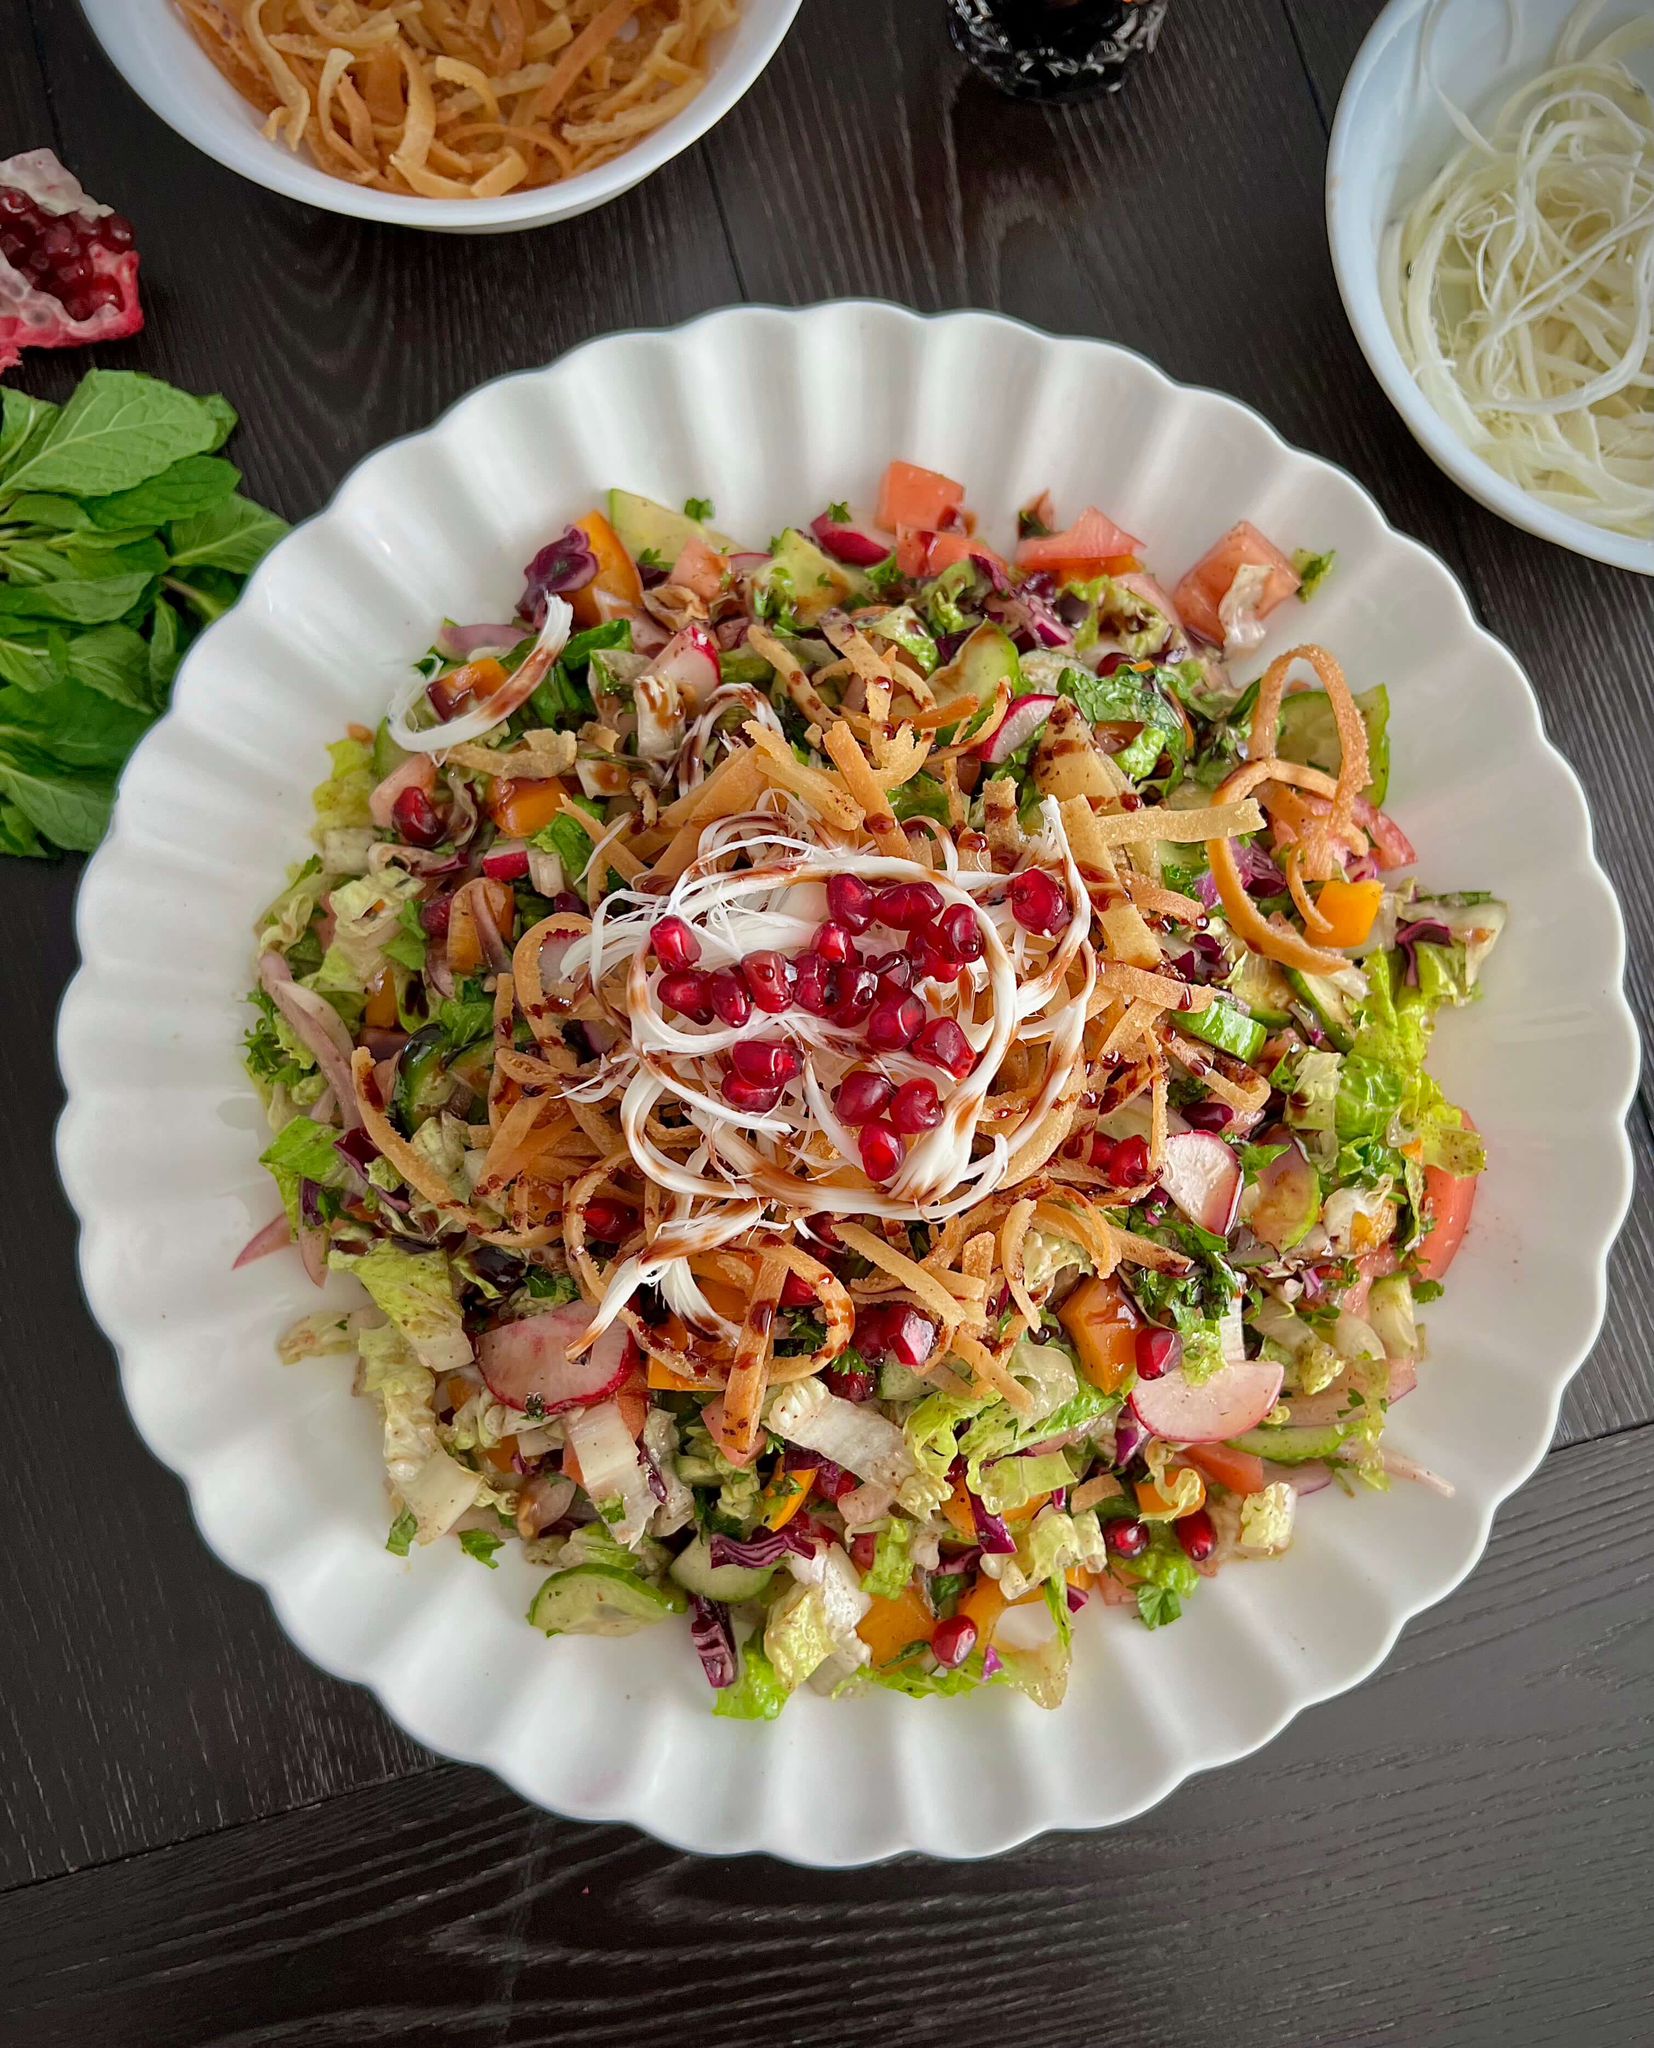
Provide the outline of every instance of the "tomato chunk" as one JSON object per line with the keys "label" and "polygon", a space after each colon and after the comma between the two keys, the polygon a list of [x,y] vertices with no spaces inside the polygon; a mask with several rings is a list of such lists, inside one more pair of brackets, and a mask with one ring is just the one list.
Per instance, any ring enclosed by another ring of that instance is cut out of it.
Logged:
{"label": "tomato chunk", "polygon": [[899,460],[891,462],[881,483],[876,522],[888,531],[900,527],[933,530],[949,525],[964,505],[965,487],[941,473]]}
{"label": "tomato chunk", "polygon": [[585,630],[640,604],[644,592],[638,570],[605,515],[594,510],[576,521],[599,565],[594,580],[568,596],[575,624]]}
{"label": "tomato chunk", "polygon": [[1205,639],[1221,647],[1236,621],[1224,621],[1219,610],[1243,570],[1254,569],[1266,572],[1247,612],[1249,622],[1260,622],[1299,588],[1300,580],[1289,559],[1254,526],[1244,520],[1229,530],[1186,574],[1173,592],[1173,602],[1185,623]]}
{"label": "tomato chunk", "polygon": [[1454,1261],[1468,1229],[1476,1196],[1478,1176],[1456,1177],[1439,1168],[1425,1168],[1424,1212],[1433,1224],[1417,1253],[1416,1266],[1421,1279],[1440,1281]]}
{"label": "tomato chunk", "polygon": [[1032,572],[1068,570],[1089,567],[1091,575],[1105,573],[1105,563],[1139,556],[1144,544],[1094,507],[1086,507],[1069,530],[1048,535],[1024,537],[1016,546],[1017,565]]}

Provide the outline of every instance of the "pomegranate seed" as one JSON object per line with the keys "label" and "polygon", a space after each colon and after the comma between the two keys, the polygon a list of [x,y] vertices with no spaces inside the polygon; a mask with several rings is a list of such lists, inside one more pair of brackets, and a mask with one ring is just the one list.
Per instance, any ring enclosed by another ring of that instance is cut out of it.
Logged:
{"label": "pomegranate seed", "polygon": [[856,1069],[846,1076],[835,1091],[834,1104],[841,1119],[852,1128],[859,1128],[877,1119],[891,1102],[893,1093],[892,1084],[882,1075],[870,1069]]}
{"label": "pomegranate seed", "polygon": [[443,825],[441,817],[427,794],[417,787],[409,787],[399,793],[392,806],[393,824],[405,843],[424,849],[434,848],[442,839]]}
{"label": "pomegranate seed", "polygon": [[1181,1363],[1183,1341],[1177,1331],[1154,1327],[1139,1329],[1135,1338],[1136,1369],[1140,1379],[1156,1380]]}
{"label": "pomegranate seed", "polygon": [[701,957],[700,942],[687,923],[675,915],[660,919],[652,926],[650,936],[656,959],[663,970],[671,972],[693,967]]}
{"label": "pomegranate seed", "polygon": [[619,1244],[631,1233],[636,1223],[636,1211],[627,1205],[604,1198],[598,1198],[586,1203],[583,1214],[587,1235],[604,1243]]}
{"label": "pomegranate seed", "polygon": [[781,1091],[780,1087],[751,1081],[732,1071],[724,1075],[721,1085],[722,1097],[735,1109],[753,1113],[764,1114],[776,1107]]}
{"label": "pomegranate seed", "polygon": [[944,934],[950,951],[960,962],[969,963],[983,957],[985,942],[979,921],[968,905],[956,904],[945,911],[936,928]]}
{"label": "pomegranate seed", "polygon": [[941,939],[939,928],[932,926],[915,933],[912,940],[919,978],[929,978],[945,984],[956,982],[964,970],[964,964]]}
{"label": "pomegranate seed", "polygon": [[1128,1409],[1121,1411],[1116,1420],[1114,1463],[1118,1469],[1126,1469],[1138,1455],[1149,1438],[1149,1432]]}
{"label": "pomegranate seed", "polygon": [[586,916],[589,908],[585,901],[573,891],[566,890],[559,893],[551,899],[552,909],[563,914]]}
{"label": "pomegranate seed", "polygon": [[911,1049],[915,1056],[945,1069],[959,1079],[970,1073],[975,1064],[975,1056],[961,1028],[951,1019],[939,1018],[927,1023],[912,1041]]}
{"label": "pomegranate seed", "polygon": [[529,856],[526,847],[491,852],[483,858],[482,866],[484,874],[494,880],[513,882],[526,878],[529,871]]}
{"label": "pomegranate seed", "polygon": [[1213,1100],[1208,1100],[1190,1105],[1183,1110],[1183,1116],[1191,1129],[1209,1133],[1222,1133],[1233,1120],[1234,1112],[1227,1104]]}
{"label": "pomegranate seed", "polygon": [[713,1011],[709,990],[709,976],[696,968],[662,975],[656,987],[663,1009],[680,1014],[697,1023],[711,1022]]}
{"label": "pomegranate seed", "polygon": [[869,1367],[844,1368],[834,1365],[826,1368],[826,1376],[830,1391],[840,1398],[853,1402],[863,1402],[873,1399],[876,1390],[874,1374]]}
{"label": "pomegranate seed", "polygon": [[850,874],[836,874],[827,883],[827,902],[833,918],[850,933],[858,935],[866,930],[873,920],[874,891],[858,877]]}
{"label": "pomegranate seed", "polygon": [[848,963],[856,952],[850,930],[841,923],[829,921],[820,927],[814,940],[813,951],[824,960],[836,965]]}
{"label": "pomegranate seed", "polygon": [[781,1296],[781,1305],[786,1308],[795,1309],[813,1306],[818,1298],[809,1284],[800,1274],[789,1271],[784,1279]]}
{"label": "pomegranate seed", "polygon": [[818,955],[803,955],[796,963],[796,977],[793,993],[797,1005],[811,1015],[826,1016],[838,999],[837,978],[829,964]]}
{"label": "pomegranate seed", "polygon": [[1146,1178],[1149,1170],[1149,1155],[1146,1141],[1139,1135],[1117,1142],[1109,1169],[1110,1177],[1117,1185],[1126,1186],[1136,1185]]}
{"label": "pomegranate seed", "polygon": [[134,239],[134,230],[129,220],[118,214],[110,214],[99,222],[93,231],[97,240],[110,250],[123,250],[131,247]]}
{"label": "pomegranate seed", "polygon": [[868,1044],[878,1050],[893,1051],[905,1049],[913,1042],[924,1021],[924,1008],[917,998],[909,995],[882,1001],[871,1012],[867,1019],[865,1034]]}
{"label": "pomegranate seed", "polygon": [[876,920],[899,930],[915,930],[931,922],[943,910],[943,899],[934,885],[927,883],[897,884],[879,891],[875,900]]}
{"label": "pomegranate seed", "polygon": [[740,964],[740,969],[755,1006],[769,1014],[780,1014],[792,1006],[792,982],[788,964],[778,951],[760,951],[746,956]]}
{"label": "pomegranate seed", "polygon": [[899,1133],[887,1122],[875,1121],[864,1126],[860,1131],[858,1143],[862,1166],[870,1180],[880,1183],[890,1180],[898,1170],[904,1157],[903,1141]]}
{"label": "pomegranate seed", "polygon": [[879,996],[879,979],[870,969],[860,966],[848,967],[840,977],[840,997],[832,1012],[834,1022],[846,1028],[853,1028],[862,1024],[872,1011]]}
{"label": "pomegranate seed", "polygon": [[798,1076],[802,1065],[799,1055],[792,1045],[779,1041],[745,1040],[731,1048],[731,1059],[734,1070],[747,1080],[763,1086],[782,1086]]}
{"label": "pomegranate seed", "polygon": [[816,1468],[816,1492],[829,1501],[836,1501],[855,1489],[861,1483],[855,1474],[844,1469],[831,1461],[823,1460]]}
{"label": "pomegranate seed", "polygon": [[1138,1557],[1147,1549],[1149,1541],[1148,1530],[1141,1521],[1110,1519],[1103,1524],[1103,1533],[1106,1547],[1117,1556],[1129,1559]]}
{"label": "pomegranate seed", "polygon": [[876,1554],[876,1536],[864,1533],[852,1538],[849,1551],[851,1560],[858,1572],[865,1573],[872,1568]]}
{"label": "pomegranate seed", "polygon": [[904,1305],[894,1305],[889,1339],[890,1347],[899,1363],[910,1369],[916,1369],[927,1363],[935,1349],[937,1340],[936,1325],[914,1308]]}
{"label": "pomegranate seed", "polygon": [[882,994],[897,996],[911,989],[914,978],[913,962],[904,952],[893,951],[876,957],[867,963],[873,972],[878,976]]}
{"label": "pomegranate seed", "polygon": [[429,936],[440,939],[445,937],[451,915],[451,898],[439,897],[421,904],[419,914],[421,926]]}
{"label": "pomegranate seed", "polygon": [[906,1135],[916,1135],[934,1128],[941,1120],[943,1112],[935,1083],[927,1077],[918,1077],[907,1082],[897,1091],[889,1106],[889,1119],[898,1131]]}
{"label": "pomegranate seed", "polygon": [[956,1615],[937,1624],[931,1639],[932,1654],[944,1668],[956,1668],[970,1656],[976,1645],[978,1631],[975,1623],[966,1615]]}
{"label": "pomegranate seed", "polygon": [[1191,1561],[1198,1563],[1210,1558],[1216,1545],[1216,1530],[1209,1514],[1203,1509],[1199,1509],[1176,1520],[1174,1528],[1182,1548]]}
{"label": "pomegranate seed", "polygon": [[1071,911],[1062,888],[1050,875],[1039,869],[1030,869],[1013,876],[1010,887],[1010,901],[1014,919],[1024,929],[1038,935],[1054,935],[1062,931],[1070,920]]}
{"label": "pomegranate seed", "polygon": [[751,1019],[753,1004],[743,978],[732,969],[724,968],[711,973],[707,978],[707,998],[716,1016],[730,1027],[740,1027]]}

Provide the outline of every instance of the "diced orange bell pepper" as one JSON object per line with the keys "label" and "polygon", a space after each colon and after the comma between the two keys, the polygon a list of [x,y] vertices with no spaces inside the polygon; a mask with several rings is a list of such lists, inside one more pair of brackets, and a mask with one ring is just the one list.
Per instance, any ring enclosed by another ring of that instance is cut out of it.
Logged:
{"label": "diced orange bell pepper", "polygon": [[641,605],[643,590],[638,570],[608,520],[595,509],[575,522],[598,562],[595,579],[567,597],[576,623],[581,628],[595,627],[624,609]]}
{"label": "diced orange bell pepper", "polygon": [[[484,966],[484,954],[468,890],[462,890],[452,899],[446,941],[446,959],[449,970],[456,976],[476,974]],[[507,946],[512,942],[515,915],[515,901],[510,884],[482,877],[480,887],[496,926]]]}
{"label": "diced orange bell pepper", "polygon": [[503,1474],[512,1474],[516,1469],[517,1438],[513,1435],[506,1435],[495,1445],[482,1448],[480,1454],[482,1462],[496,1472]]}
{"label": "diced orange bell pepper", "polygon": [[870,1648],[874,1665],[887,1665],[917,1643],[929,1643],[936,1620],[911,1582],[895,1599],[876,1599],[857,1624],[857,1634]]}
{"label": "diced orange bell pepper", "polygon": [[398,1015],[395,981],[389,970],[383,970],[369,993],[363,1016],[363,1024],[368,1027],[391,1029],[397,1025]]}
{"label": "diced orange bell pepper", "polygon": [[429,688],[430,699],[443,718],[451,717],[459,706],[466,701],[481,702],[491,696],[507,679],[506,671],[498,658],[487,656],[456,669],[434,681]]}
{"label": "diced orange bell pepper", "polygon": [[498,778],[492,782],[487,807],[490,818],[503,836],[514,839],[527,839],[544,830],[561,811],[566,788],[555,776],[541,780]]}
{"label": "diced orange bell pepper", "polygon": [[1324,884],[1317,899],[1316,907],[1329,926],[1325,941],[1330,947],[1344,949],[1360,946],[1370,936],[1382,904],[1384,886],[1377,880],[1351,882],[1335,877]]}
{"label": "diced orange bell pepper", "polygon": [[[1139,1511],[1144,1514],[1164,1516],[1172,1511],[1172,1502],[1150,1478],[1136,1484],[1135,1493]],[[1179,1511],[1180,1515],[1196,1512],[1203,1504],[1205,1496],[1204,1482],[1197,1471],[1195,1475],[1199,1491],[1191,1504]],[[1191,1468],[1174,1465],[1167,1469],[1174,1471]]]}
{"label": "diced orange bell pepper", "polygon": [[780,1473],[772,1480],[761,1499],[761,1518],[764,1526],[772,1530],[784,1528],[803,1506],[814,1487],[816,1474],[813,1469]]}
{"label": "diced orange bell pepper", "polygon": [[1079,1282],[1056,1313],[1075,1346],[1083,1375],[1104,1393],[1118,1393],[1135,1371],[1137,1320],[1120,1287],[1111,1278],[1091,1277]]}
{"label": "diced orange bell pepper", "polygon": [[962,1482],[956,1482],[953,1491],[942,1504],[941,1513],[963,1540],[975,1544],[977,1536],[974,1516]]}
{"label": "diced orange bell pepper", "polygon": [[646,1381],[649,1388],[660,1391],[699,1393],[710,1391],[703,1384],[677,1372],[670,1365],[652,1355],[648,1360],[646,1372]]}
{"label": "diced orange bell pepper", "polygon": [[1036,1496],[1021,1505],[1005,1509],[999,1518],[1010,1528],[1032,1521],[1050,1500],[1052,1496],[1047,1492]]}

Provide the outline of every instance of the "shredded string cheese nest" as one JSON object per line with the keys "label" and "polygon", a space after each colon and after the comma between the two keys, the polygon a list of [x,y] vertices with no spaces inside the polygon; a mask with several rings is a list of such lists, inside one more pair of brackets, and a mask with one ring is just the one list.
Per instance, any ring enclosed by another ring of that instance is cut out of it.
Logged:
{"label": "shredded string cheese nest", "polygon": [[265,134],[308,151],[320,169],[363,187],[433,198],[485,198],[556,182],[605,163],[685,109],[707,82],[713,39],[738,19],[738,0],[176,0],[195,37],[234,88],[266,117]]}
{"label": "shredded string cheese nest", "polygon": [[1602,0],[1584,0],[1565,28],[1547,69],[1512,92],[1482,130],[1442,95],[1466,142],[1383,240],[1380,275],[1397,342],[1422,391],[1468,447],[1541,503],[1610,530],[1642,536],[1654,529],[1654,102],[1623,59],[1654,41],[1654,15],[1586,43]]}

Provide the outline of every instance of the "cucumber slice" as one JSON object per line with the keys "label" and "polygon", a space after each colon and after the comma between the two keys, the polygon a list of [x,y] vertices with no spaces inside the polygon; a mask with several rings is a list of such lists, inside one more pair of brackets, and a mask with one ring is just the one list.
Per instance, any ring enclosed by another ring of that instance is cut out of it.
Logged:
{"label": "cucumber slice", "polygon": [[733,1604],[757,1598],[766,1590],[776,1566],[754,1567],[734,1565],[716,1566],[712,1565],[710,1539],[701,1535],[673,1560],[668,1575],[689,1592],[707,1599]]}
{"label": "cucumber slice", "polygon": [[908,1369],[893,1357],[887,1357],[879,1367],[878,1394],[880,1400],[903,1402],[922,1399],[936,1390],[930,1382]]}
{"label": "cucumber slice", "polygon": [[911,605],[904,604],[876,613],[862,613],[856,622],[865,636],[887,642],[907,652],[917,664],[921,675],[929,677],[939,665],[940,655],[935,641]]}
{"label": "cucumber slice", "polygon": [[1172,1020],[1179,1031],[1202,1040],[1247,1062],[1254,1060],[1261,1051],[1268,1035],[1265,1025],[1230,1001],[1218,997],[1205,1010],[1174,1014]]}
{"label": "cucumber slice", "polygon": [[1295,994],[1308,1009],[1338,1052],[1348,1052],[1353,1045],[1357,1027],[1354,1001],[1330,978],[1304,974],[1294,969],[1286,969],[1285,976]]}
{"label": "cucumber slice", "polygon": [[993,705],[1000,682],[1008,683],[1012,699],[1022,692],[1024,678],[1014,643],[999,626],[986,622],[972,631],[951,662],[937,671],[930,681],[937,703],[951,706],[958,700],[963,714],[966,699],[972,700],[980,712]]}
{"label": "cucumber slice", "polygon": [[614,488],[609,495],[609,521],[621,543],[634,558],[651,551],[669,569],[688,540],[698,538],[720,553],[735,552],[736,542],[680,512],[645,497]]}
{"label": "cucumber slice", "polygon": [[626,1635],[687,1609],[687,1599],[675,1589],[659,1589],[617,1566],[591,1563],[552,1573],[536,1593],[528,1611],[528,1620],[550,1636],[565,1633],[586,1633],[608,1636]]}
{"label": "cucumber slice", "polygon": [[1224,985],[1255,1019],[1271,1028],[1290,1022],[1290,1008],[1293,992],[1282,969],[1274,962],[1261,955],[1245,951]]}
{"label": "cucumber slice", "polygon": [[1349,1432],[1336,1424],[1318,1428],[1284,1427],[1254,1429],[1229,1440],[1231,1447],[1283,1465],[1336,1459]]}
{"label": "cucumber slice", "polygon": [[1265,1134],[1262,1143],[1286,1142],[1287,1149],[1259,1172],[1250,1208],[1243,1200],[1242,1219],[1258,1239],[1283,1253],[1300,1244],[1321,1217],[1322,1203],[1319,1177],[1303,1150],[1289,1132],[1278,1125]]}
{"label": "cucumber slice", "polygon": [[[1329,698],[1321,690],[1291,694],[1283,700],[1276,754],[1280,758],[1335,774],[1342,754]],[[1364,794],[1372,805],[1381,805],[1388,790],[1390,755],[1388,732],[1389,704],[1387,689],[1380,685],[1354,698],[1367,730],[1370,780]]]}

